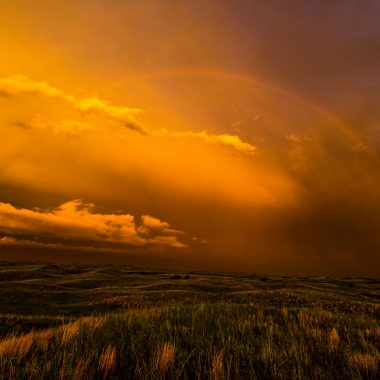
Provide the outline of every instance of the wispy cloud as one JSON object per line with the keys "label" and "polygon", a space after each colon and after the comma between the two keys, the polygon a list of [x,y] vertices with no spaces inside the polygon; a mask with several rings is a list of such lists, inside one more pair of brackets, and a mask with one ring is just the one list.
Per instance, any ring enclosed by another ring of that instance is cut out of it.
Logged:
{"label": "wispy cloud", "polygon": [[[170,131],[163,129],[153,132],[140,124],[135,120],[135,115],[143,111],[138,108],[130,108],[122,106],[117,106],[95,97],[81,99],[76,97],[50,85],[46,82],[34,80],[25,76],[17,75],[0,78],[0,96],[14,97],[21,95],[40,95],[59,100],[64,102],[81,113],[96,113],[117,121],[129,129],[141,134],[149,136],[166,136],[174,138],[186,138],[197,139],[205,143],[212,144],[219,144],[231,147],[246,154],[253,154],[257,152],[257,148],[251,144],[243,141],[239,136],[224,133],[222,134],[211,134],[204,130],[199,132],[189,131]],[[69,135],[77,135],[81,133],[95,128],[89,124],[73,120],[64,120],[58,123],[44,122],[39,120],[35,120],[29,123],[19,122],[14,124],[25,129],[34,128],[51,128],[54,132]]]}
{"label": "wispy cloud", "polygon": [[236,135],[226,134],[211,134],[204,130],[199,132],[188,131],[180,132],[172,132],[165,129],[162,129],[155,134],[158,135],[167,136],[175,138],[191,138],[200,140],[205,143],[214,144],[219,144],[232,147],[239,151],[243,152],[247,154],[253,154],[257,153],[257,147],[256,147],[249,143],[242,141],[240,137]]}
{"label": "wispy cloud", "polygon": [[39,119],[35,119],[29,122],[24,122],[18,121],[11,124],[16,127],[24,129],[47,129],[51,130],[56,134],[60,134],[70,136],[77,136],[85,132],[91,131],[96,129],[94,125],[75,120],[63,120],[56,122],[46,122]]}
{"label": "wispy cloud", "polygon": [[130,108],[121,106],[117,106],[95,97],[81,99],[69,94],[62,90],[54,87],[45,82],[36,81],[25,76],[16,75],[3,78],[0,78],[0,95],[5,96],[12,97],[20,95],[42,95],[51,98],[63,101],[81,113],[97,113],[106,117],[120,122],[126,127],[142,134],[148,133],[145,128],[138,124],[134,116],[143,111],[138,108]]}
{"label": "wispy cloud", "polygon": [[141,224],[137,226],[134,216],[127,214],[103,214],[95,213],[95,204],[84,203],[80,200],[73,200],[49,211],[38,211],[14,207],[12,204],[0,203],[0,232],[6,235],[1,242],[9,244],[15,243],[16,236],[35,236],[47,239],[57,239],[70,242],[71,246],[91,245],[95,246],[101,243],[142,247],[152,245],[159,245],[182,248],[187,246],[179,240],[179,236],[183,236],[183,232],[170,228],[169,224],[151,216],[143,216]]}

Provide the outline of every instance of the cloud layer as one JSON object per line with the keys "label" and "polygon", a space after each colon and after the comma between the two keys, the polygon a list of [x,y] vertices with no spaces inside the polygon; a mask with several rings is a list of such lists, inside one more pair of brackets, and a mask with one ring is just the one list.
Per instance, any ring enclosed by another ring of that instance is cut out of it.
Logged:
{"label": "cloud layer", "polygon": [[82,113],[97,113],[106,117],[120,122],[128,128],[142,134],[147,134],[146,129],[138,124],[133,115],[143,112],[141,109],[124,107],[114,105],[95,97],[80,99],[61,90],[51,86],[45,82],[36,81],[25,76],[17,75],[0,78],[0,95],[5,96],[32,95],[41,95],[66,102],[69,105]]}
{"label": "cloud layer", "polygon": [[134,216],[127,214],[103,214],[95,213],[95,204],[84,203],[80,200],[75,200],[65,203],[50,211],[40,211],[18,208],[6,203],[0,203],[0,232],[5,235],[2,239],[2,244],[15,244],[15,236],[35,236],[41,239],[58,239],[62,242],[66,242],[71,246],[79,246],[91,244],[99,245],[99,243],[130,246],[141,247],[152,245],[160,245],[170,247],[183,248],[187,246],[178,239],[185,233],[170,228],[169,224],[151,216],[143,215],[140,226],[136,224]]}
{"label": "cloud layer", "polygon": [[257,151],[257,147],[253,146],[253,145],[243,141],[241,139],[239,136],[225,133],[221,134],[211,134],[204,130],[199,132],[188,131],[180,132],[171,132],[164,129],[157,133],[157,135],[166,135],[170,137],[177,138],[188,138],[197,139],[205,143],[214,144],[219,144],[232,147],[241,152],[248,154],[255,154]]}
{"label": "cloud layer", "polygon": [[[61,100],[82,113],[96,113],[117,121],[122,123],[127,128],[143,135],[158,136],[166,136],[176,138],[194,138],[206,143],[219,144],[231,147],[246,154],[252,154],[256,152],[257,148],[249,143],[242,141],[239,136],[225,133],[221,134],[211,134],[204,130],[199,132],[189,131],[180,132],[163,129],[153,133],[136,121],[135,115],[143,111],[138,108],[131,108],[113,105],[96,97],[80,99],[48,84],[48,83],[34,80],[25,76],[17,75],[0,78],[0,96],[11,97],[22,95],[42,95],[51,98]],[[18,122],[14,124],[26,128],[50,128],[56,133],[60,133],[68,135],[77,135],[86,131],[95,129],[92,125],[74,120],[63,120],[55,123],[38,120],[33,120],[30,122]]]}
{"label": "cloud layer", "polygon": [[[0,231],[0,257],[53,260],[78,260],[85,257],[87,261],[108,262],[113,255],[121,262],[131,263],[132,257],[145,258],[144,265],[177,268],[334,275],[379,275],[380,249],[380,107],[379,1],[318,2],[314,1],[239,2],[194,0],[184,7],[182,2],[141,0],[137,2],[80,0],[48,2],[2,1],[0,39],[3,52],[0,67],[0,201],[13,206]],[[102,209],[80,203],[73,212],[53,208],[71,199],[91,200]],[[106,215],[130,215],[131,219],[112,221]],[[19,216],[21,207],[35,215],[25,220],[25,210]],[[182,250],[171,247],[179,242],[190,247]],[[70,223],[62,222],[63,214],[69,216]],[[146,214],[157,216],[160,220],[140,216]],[[175,232],[173,228],[186,231],[186,235]]]}

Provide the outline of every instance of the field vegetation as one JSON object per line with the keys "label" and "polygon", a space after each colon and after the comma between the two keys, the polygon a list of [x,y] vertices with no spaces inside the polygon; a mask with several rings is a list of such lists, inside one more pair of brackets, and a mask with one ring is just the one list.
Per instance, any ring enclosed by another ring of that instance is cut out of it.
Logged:
{"label": "field vegetation", "polygon": [[261,276],[253,274],[157,271],[121,266],[81,266],[3,263],[0,267],[1,312],[0,317],[0,379],[7,379],[284,379],[380,379],[380,283],[377,279],[280,276]]}

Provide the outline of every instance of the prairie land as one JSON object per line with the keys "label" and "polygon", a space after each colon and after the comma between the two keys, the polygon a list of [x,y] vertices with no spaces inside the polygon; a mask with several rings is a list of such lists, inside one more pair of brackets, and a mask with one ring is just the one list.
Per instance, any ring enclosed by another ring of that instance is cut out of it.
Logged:
{"label": "prairie land", "polygon": [[176,271],[145,269],[127,266],[64,265],[35,263],[28,264],[3,262],[0,266],[0,379],[230,379],[380,379],[380,280],[369,278],[343,278],[257,275],[253,273],[180,272]]}

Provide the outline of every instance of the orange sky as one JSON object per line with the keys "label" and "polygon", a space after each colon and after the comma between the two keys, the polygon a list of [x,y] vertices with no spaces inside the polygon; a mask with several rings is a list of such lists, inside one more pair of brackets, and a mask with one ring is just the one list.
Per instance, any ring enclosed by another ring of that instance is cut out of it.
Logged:
{"label": "orange sky", "polygon": [[380,95],[379,56],[380,31],[376,28],[380,7],[371,1],[324,4],[318,2],[200,1],[182,2],[164,1],[11,1],[0,5],[0,45],[3,51],[0,66],[0,259],[42,259],[52,261],[121,262],[161,267],[286,273],[357,275],[379,275],[380,229]]}

